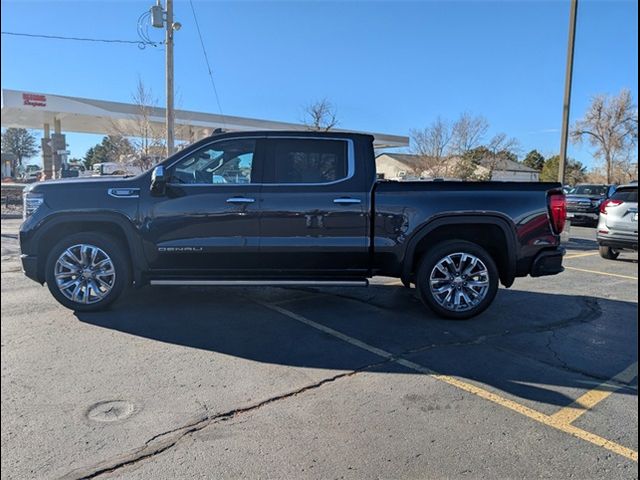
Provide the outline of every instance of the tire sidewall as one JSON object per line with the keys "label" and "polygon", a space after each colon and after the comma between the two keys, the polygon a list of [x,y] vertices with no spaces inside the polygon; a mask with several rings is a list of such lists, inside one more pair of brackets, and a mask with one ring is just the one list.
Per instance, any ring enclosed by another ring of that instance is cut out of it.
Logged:
{"label": "tire sidewall", "polygon": [[[130,283],[131,275],[124,248],[118,240],[106,234],[88,233],[77,233],[64,238],[55,245],[48,255],[45,267],[45,277],[48,289],[57,301],[66,307],[76,311],[94,311],[104,309],[116,300]],[[55,265],[59,257],[66,248],[80,243],[84,243],[96,246],[103,250],[111,259],[116,272],[115,283],[111,291],[101,301],[91,304],[81,304],[68,299],[58,288],[55,277]]]}
{"label": "tire sidewall", "polygon": [[[424,254],[420,262],[416,277],[417,290],[423,303],[440,316],[454,320],[465,320],[473,317],[485,311],[493,301],[498,291],[499,273],[495,262],[485,249],[471,242],[459,240],[440,243],[432,248]],[[429,284],[431,271],[440,260],[450,254],[459,252],[472,254],[481,260],[487,268],[489,276],[489,288],[485,297],[478,305],[469,310],[460,312],[446,309],[437,303],[430,289]]]}
{"label": "tire sidewall", "polygon": [[616,260],[618,257],[620,253],[619,252],[615,252],[611,247],[604,246],[600,246],[599,249],[600,256],[605,259],[612,260]]}

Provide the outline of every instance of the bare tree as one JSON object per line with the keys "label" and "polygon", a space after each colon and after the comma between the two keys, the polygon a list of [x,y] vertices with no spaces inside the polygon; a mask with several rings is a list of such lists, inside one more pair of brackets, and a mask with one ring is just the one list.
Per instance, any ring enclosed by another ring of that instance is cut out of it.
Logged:
{"label": "bare tree", "polygon": [[486,147],[486,151],[484,157],[481,161],[481,165],[487,169],[486,180],[491,180],[494,172],[501,161],[506,160],[517,161],[520,145],[518,140],[512,137],[508,137],[505,133],[498,133],[492,137]]}
{"label": "bare tree", "polygon": [[148,168],[152,166],[154,157],[162,155],[166,152],[165,143],[165,127],[153,123],[152,118],[158,102],[151,89],[145,85],[142,79],[138,78],[136,89],[132,96],[132,101],[135,106],[136,112],[128,122],[124,125],[112,121],[112,128],[116,134],[130,139],[135,151],[133,155],[133,161],[143,168]]}
{"label": "bare tree", "polygon": [[324,131],[328,131],[337,126],[338,122],[337,117],[337,111],[334,105],[325,98],[304,106],[304,114],[303,123],[311,130]]}
{"label": "bare tree", "polygon": [[451,153],[455,155],[463,155],[476,147],[480,146],[489,128],[489,124],[486,118],[482,116],[473,116],[465,111],[453,125],[452,130]]}
{"label": "bare tree", "polygon": [[[419,156],[421,166],[433,176],[438,177],[446,173],[447,165],[446,163],[449,145],[452,137],[452,129],[448,121],[438,117],[432,124],[421,130],[411,130],[411,143],[413,152]],[[414,172],[420,174],[423,172]]]}
{"label": "bare tree", "polygon": [[611,183],[614,179],[614,171],[616,163],[626,161],[637,145],[638,139],[638,114],[637,107],[633,102],[631,92],[627,89],[623,89],[617,96],[599,95],[595,96],[583,119],[577,121],[571,133],[572,140],[576,143],[581,143],[586,136],[591,146],[595,147],[595,157],[603,161],[605,166],[607,183]]}

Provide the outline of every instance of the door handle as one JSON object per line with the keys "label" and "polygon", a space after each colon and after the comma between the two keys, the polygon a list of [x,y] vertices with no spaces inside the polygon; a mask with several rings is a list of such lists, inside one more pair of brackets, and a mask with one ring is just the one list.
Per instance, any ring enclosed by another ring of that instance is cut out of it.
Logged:
{"label": "door handle", "polygon": [[236,203],[241,204],[254,203],[255,199],[254,198],[240,197],[231,197],[226,200],[227,203]]}
{"label": "door handle", "polygon": [[353,198],[345,197],[341,197],[333,200],[334,203],[339,204],[360,204],[362,200]]}

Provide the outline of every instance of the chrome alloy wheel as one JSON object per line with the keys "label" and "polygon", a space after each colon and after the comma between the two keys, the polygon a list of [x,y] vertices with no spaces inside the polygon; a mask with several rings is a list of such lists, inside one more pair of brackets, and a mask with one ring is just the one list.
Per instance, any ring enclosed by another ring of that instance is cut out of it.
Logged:
{"label": "chrome alloy wheel", "polygon": [[116,276],[114,265],[112,260],[105,251],[94,245],[84,244],[76,244],[66,249],[56,261],[54,274],[58,288],[63,295],[73,302],[84,304],[91,304],[99,302],[107,296],[114,287]]}
{"label": "chrome alloy wheel", "polygon": [[489,273],[485,264],[477,257],[471,254],[459,252],[449,254],[436,263],[430,274],[429,283],[430,290],[434,298],[439,305],[447,310],[460,312],[467,311],[477,306],[486,296],[489,289]]}

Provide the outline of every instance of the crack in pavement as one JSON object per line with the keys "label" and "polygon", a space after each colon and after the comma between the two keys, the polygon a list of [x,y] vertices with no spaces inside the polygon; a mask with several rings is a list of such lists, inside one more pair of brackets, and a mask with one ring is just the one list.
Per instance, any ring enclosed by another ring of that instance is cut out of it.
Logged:
{"label": "crack in pavement", "polygon": [[[350,377],[362,372],[403,358],[408,355],[434,348],[483,344],[492,339],[509,335],[529,333],[551,332],[546,346],[560,365],[551,365],[598,379],[596,376],[573,369],[559,357],[550,344],[558,329],[581,323],[588,323],[600,317],[603,313],[596,298],[582,297],[583,307],[577,315],[568,319],[532,328],[523,328],[484,335],[471,340],[425,345],[392,355],[380,362],[376,362],[362,367],[330,377],[289,392],[269,398],[249,406],[210,416],[204,404],[204,414],[179,427],[157,434],[145,441],[144,445],[129,452],[98,463],[92,466],[75,469],[60,478],[67,479],[90,479],[130,466],[168,451],[185,438],[209,426],[232,419],[238,415],[250,412],[272,403],[287,399],[343,378]],[[356,298],[340,295],[335,295],[357,301],[362,301]],[[515,353],[496,345],[491,346],[511,353]],[[522,355],[524,357],[539,361],[539,359]],[[388,309],[374,305],[377,308]],[[304,289],[294,289],[300,291]]]}
{"label": "crack in pavement", "polygon": [[144,445],[129,452],[88,467],[81,467],[73,470],[64,475],[60,479],[69,480],[92,479],[104,474],[111,473],[121,468],[132,465],[165,452],[173,447],[186,437],[211,425],[230,420],[239,415],[253,411],[278,401],[284,400],[335,381],[387,363],[392,360],[385,360],[381,362],[376,362],[362,367],[330,377],[292,391],[266,399],[253,405],[228,411],[211,416],[206,413],[184,425],[153,436],[146,441]]}

